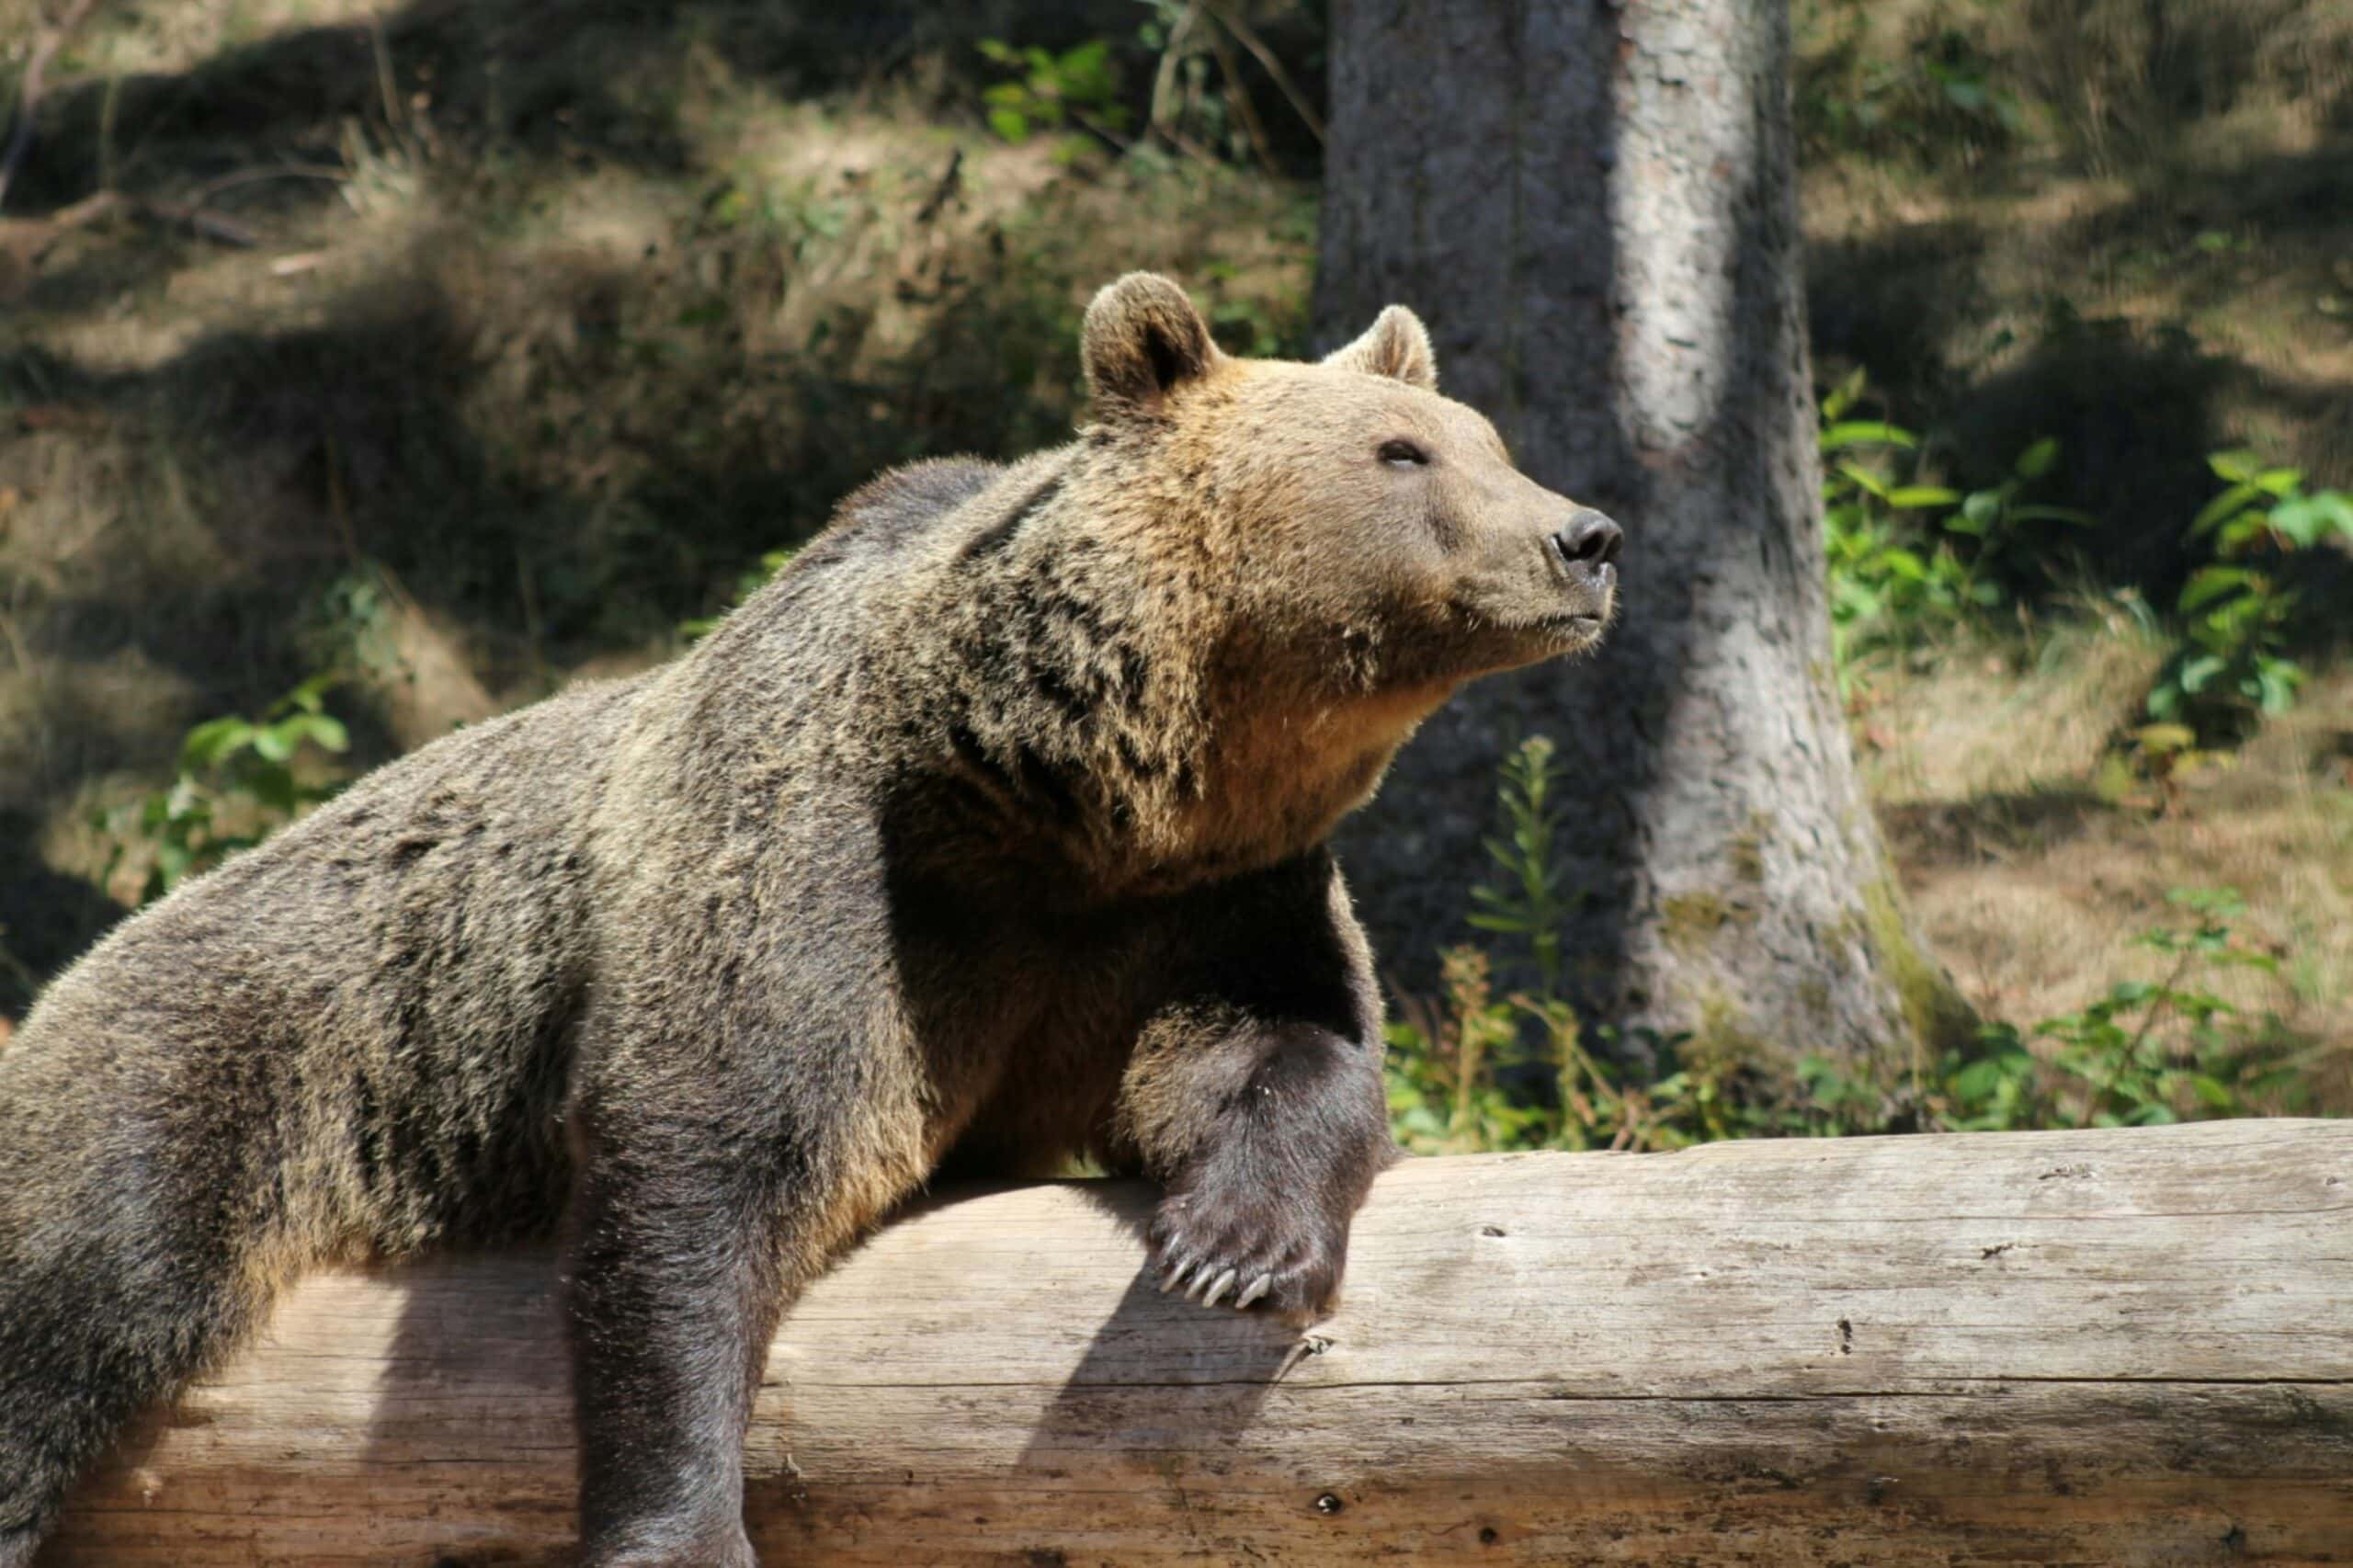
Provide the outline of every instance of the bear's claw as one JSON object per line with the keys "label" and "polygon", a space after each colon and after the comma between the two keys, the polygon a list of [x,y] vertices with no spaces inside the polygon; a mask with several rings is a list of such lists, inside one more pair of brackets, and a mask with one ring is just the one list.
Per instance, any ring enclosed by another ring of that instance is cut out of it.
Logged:
{"label": "bear's claw", "polygon": [[1322,1207],[1269,1201],[1250,1190],[1265,1183],[1245,1166],[1237,1176],[1213,1161],[1185,1174],[1183,1185],[1166,1195],[1145,1236],[1162,1293],[1178,1292],[1200,1304],[1238,1311],[1257,1306],[1290,1317],[1325,1312],[1336,1293],[1346,1250],[1347,1221],[1318,1210]]}

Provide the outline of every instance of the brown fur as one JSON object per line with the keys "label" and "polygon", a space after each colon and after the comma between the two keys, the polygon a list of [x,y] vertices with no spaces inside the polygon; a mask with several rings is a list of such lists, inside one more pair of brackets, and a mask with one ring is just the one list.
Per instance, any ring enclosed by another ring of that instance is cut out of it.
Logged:
{"label": "brown fur", "polygon": [[564,1221],[582,1432],[585,1555],[593,1562],[748,1562],[739,1515],[741,1429],[778,1314],[846,1242],[942,1168],[1039,1172],[1081,1152],[1166,1183],[1154,1264],[1199,1290],[1312,1312],[1337,1289],[1349,1216],[1388,1159],[1372,965],[1323,842],[1416,723],[1465,678],[1590,643],[1610,609],[1615,529],[1514,472],[1483,419],[1438,397],[1427,335],[1401,310],[1321,366],[1228,360],[1175,285],[1137,274],[1097,297],[1083,337],[1097,415],[1074,445],[1002,468],[962,459],[899,470],[847,498],[834,527],[689,657],[632,682],[586,687],[429,745],[121,927],[50,989],[0,1063],[0,1568],[25,1564],[73,1472],[139,1405],[164,1395],[259,1320],[278,1285],[319,1261],[541,1233]]}

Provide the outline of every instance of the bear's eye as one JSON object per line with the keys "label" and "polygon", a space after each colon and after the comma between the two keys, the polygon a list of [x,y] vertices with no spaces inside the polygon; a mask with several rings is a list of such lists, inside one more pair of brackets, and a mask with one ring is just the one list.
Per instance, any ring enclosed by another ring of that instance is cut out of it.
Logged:
{"label": "bear's eye", "polygon": [[1395,466],[1423,466],[1428,463],[1429,456],[1426,449],[1413,441],[1400,438],[1386,441],[1380,446],[1377,455],[1381,461]]}

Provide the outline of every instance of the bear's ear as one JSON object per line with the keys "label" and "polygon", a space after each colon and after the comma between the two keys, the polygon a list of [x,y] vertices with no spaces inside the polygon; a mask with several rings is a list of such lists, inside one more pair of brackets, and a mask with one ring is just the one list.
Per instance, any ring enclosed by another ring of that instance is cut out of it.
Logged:
{"label": "bear's ear", "polygon": [[1393,304],[1385,308],[1367,332],[1351,343],[1325,357],[1324,365],[1394,379],[1432,393],[1438,390],[1434,350],[1425,324],[1410,309]]}
{"label": "bear's ear", "polygon": [[1205,373],[1221,358],[1206,324],[1180,286],[1160,275],[1135,271],[1101,289],[1086,310],[1082,334],[1082,358],[1094,402],[1100,415],[1156,415],[1166,394],[1179,383]]}

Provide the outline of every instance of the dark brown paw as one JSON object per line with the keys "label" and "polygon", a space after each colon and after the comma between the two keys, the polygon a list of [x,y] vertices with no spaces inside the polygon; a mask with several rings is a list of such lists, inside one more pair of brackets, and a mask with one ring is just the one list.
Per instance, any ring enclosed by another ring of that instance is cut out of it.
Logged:
{"label": "dark brown paw", "polygon": [[1311,1202],[1300,1202],[1297,1212],[1286,1212],[1279,1194],[1260,1191],[1245,1197],[1221,1193],[1214,1180],[1168,1194],[1158,1210],[1148,1235],[1162,1291],[1179,1290],[1209,1306],[1227,1302],[1239,1309],[1261,1304],[1284,1314],[1313,1313],[1327,1309],[1337,1292],[1346,1256],[1347,1221],[1324,1219]]}

